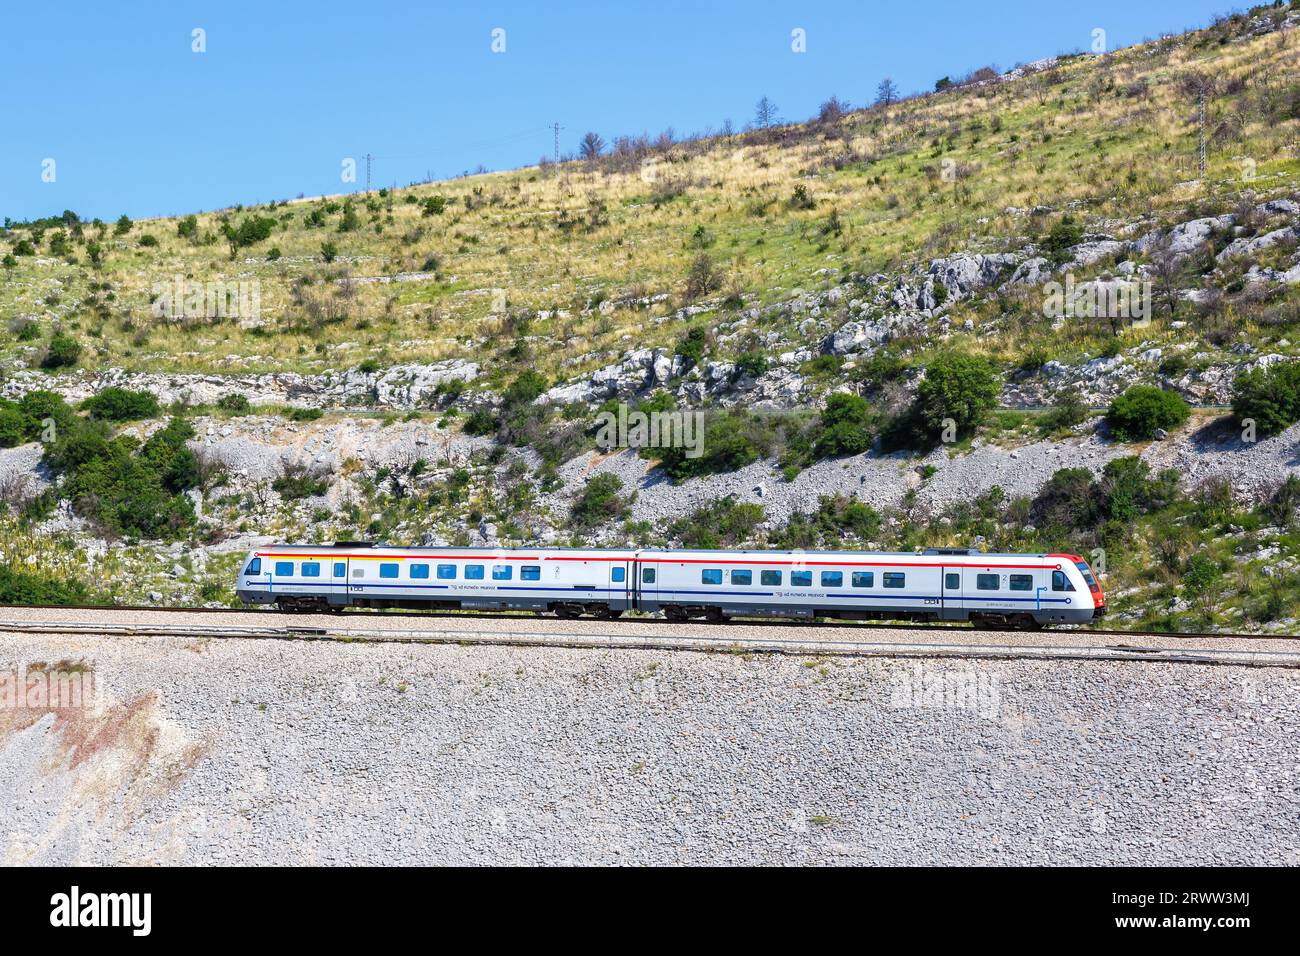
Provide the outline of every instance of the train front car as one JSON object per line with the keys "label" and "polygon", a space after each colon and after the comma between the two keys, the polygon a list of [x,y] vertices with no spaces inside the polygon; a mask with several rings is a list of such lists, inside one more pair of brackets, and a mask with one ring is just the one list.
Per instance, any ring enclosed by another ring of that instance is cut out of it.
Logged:
{"label": "train front car", "polygon": [[236,596],[242,602],[249,605],[272,604],[275,599],[269,586],[270,575],[266,560],[256,552],[251,551],[246,554],[240,567],[236,582]]}
{"label": "train front car", "polygon": [[1102,617],[1108,612],[1104,593],[1088,562],[1077,555],[1062,555],[1049,555],[1049,557],[1068,560],[1072,563],[1092,599],[1092,612],[1089,619]]}

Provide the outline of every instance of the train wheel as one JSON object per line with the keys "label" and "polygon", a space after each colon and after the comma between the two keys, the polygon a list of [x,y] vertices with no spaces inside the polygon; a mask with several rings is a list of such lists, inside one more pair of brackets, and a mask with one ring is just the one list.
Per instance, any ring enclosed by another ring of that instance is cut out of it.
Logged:
{"label": "train wheel", "polygon": [[667,620],[674,622],[684,622],[688,620],[688,616],[684,610],[678,606],[673,605],[669,605],[664,608],[664,613]]}

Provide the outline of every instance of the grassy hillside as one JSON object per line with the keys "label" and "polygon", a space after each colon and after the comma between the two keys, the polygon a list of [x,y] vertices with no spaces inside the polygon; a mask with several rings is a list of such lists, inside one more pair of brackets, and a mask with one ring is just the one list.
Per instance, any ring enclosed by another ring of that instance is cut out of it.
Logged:
{"label": "grassy hillside", "polygon": [[[297,200],[114,226],[66,219],[12,226],[0,234],[1,360],[36,366],[57,331],[76,339],[84,367],[216,372],[311,371],[463,357],[483,361],[492,373],[482,384],[499,385],[521,367],[532,366],[553,382],[602,365],[632,346],[672,345],[692,324],[709,326],[744,307],[957,250],[1005,248],[1045,234],[1069,211],[1084,230],[1113,231],[1119,224],[1173,222],[1231,208],[1241,192],[1282,195],[1300,186],[1300,31],[1248,36],[1260,23],[1258,14],[1228,19],[1209,29],[1104,55],[1064,57],[1045,69],[797,125],[699,141],[659,145],[631,142],[597,162],[570,162],[356,195]],[[990,307],[968,304],[954,308],[954,328],[971,317],[970,345],[1003,362],[1100,354],[1095,330],[1056,330],[1032,317],[988,336],[977,328]],[[200,281],[260,281],[262,322],[172,321],[152,316],[154,290],[179,278]],[[1210,76],[1208,177],[1196,182],[1195,80]],[[716,309],[684,321],[650,322],[696,300]],[[1241,336],[1254,334],[1249,308],[1232,316]],[[235,247],[222,230],[244,235],[249,244]]]}

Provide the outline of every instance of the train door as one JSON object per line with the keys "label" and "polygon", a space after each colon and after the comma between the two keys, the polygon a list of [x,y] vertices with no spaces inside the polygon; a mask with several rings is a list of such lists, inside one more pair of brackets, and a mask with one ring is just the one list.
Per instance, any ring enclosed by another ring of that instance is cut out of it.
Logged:
{"label": "train door", "polygon": [[966,580],[966,569],[960,566],[944,566],[942,570],[941,591],[942,617],[946,619],[960,619],[965,617],[967,605],[965,596]]}
{"label": "train door", "polygon": [[627,609],[633,607],[632,599],[633,591],[633,577],[636,562],[624,559],[609,562],[609,568],[608,595],[611,606],[616,609]]}

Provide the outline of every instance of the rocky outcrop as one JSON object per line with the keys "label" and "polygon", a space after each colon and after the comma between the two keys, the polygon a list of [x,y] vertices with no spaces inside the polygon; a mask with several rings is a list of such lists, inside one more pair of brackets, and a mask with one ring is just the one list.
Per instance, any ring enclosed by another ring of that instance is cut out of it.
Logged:
{"label": "rocky outcrop", "polygon": [[254,405],[282,404],[301,407],[378,406],[408,409],[432,405],[439,387],[453,381],[472,382],[481,371],[477,363],[454,360],[425,365],[397,365],[381,371],[365,372],[355,369],[316,375],[282,373],[242,376],[227,376],[178,373],[140,373],[111,368],[94,374],[81,370],[74,374],[54,376],[31,370],[18,371],[0,386],[0,397],[17,398],[35,389],[55,390],[70,401],[79,401],[111,386],[153,393],[164,406],[178,402],[193,405],[213,404],[226,395],[242,394]]}

